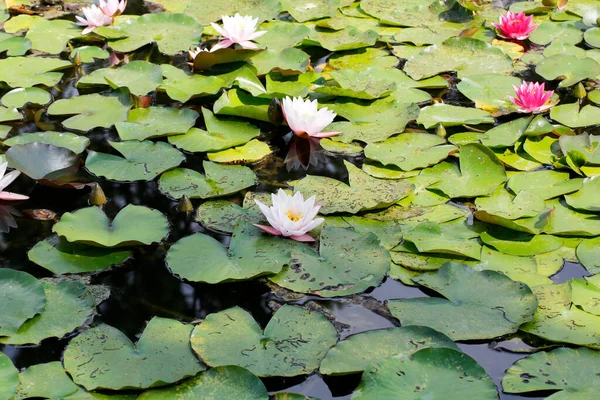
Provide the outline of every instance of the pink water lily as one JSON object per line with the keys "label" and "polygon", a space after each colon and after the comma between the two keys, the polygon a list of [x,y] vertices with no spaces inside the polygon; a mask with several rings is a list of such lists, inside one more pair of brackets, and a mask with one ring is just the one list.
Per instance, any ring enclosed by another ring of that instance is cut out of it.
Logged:
{"label": "pink water lily", "polygon": [[537,25],[533,24],[533,16],[525,16],[524,12],[515,13],[510,11],[506,14],[500,16],[500,24],[492,24],[497,30],[500,37],[519,40],[527,39],[532,32],[537,28]]}
{"label": "pink water lily", "polygon": [[105,15],[113,18],[123,13],[127,5],[127,0],[99,0],[99,7]]}
{"label": "pink water lily", "polygon": [[5,162],[0,165],[0,200],[12,200],[16,201],[21,200],[26,200],[30,197],[27,196],[9,192],[3,190],[16,179],[20,175],[20,171],[13,171],[5,175],[5,173],[9,163]]}
{"label": "pink water lily", "polygon": [[549,102],[554,92],[555,91],[545,91],[545,83],[524,82],[519,86],[513,86],[516,93],[516,97],[508,96],[513,103],[519,107],[518,111],[525,113],[540,113],[554,106]]}
{"label": "pink water lily", "polygon": [[83,8],[82,11],[84,13],[84,17],[76,16],[78,21],[76,25],[85,26],[87,27],[81,32],[84,35],[91,32],[98,27],[110,25],[113,21],[113,17],[106,15],[97,5],[91,5],[93,6]]}
{"label": "pink water lily", "polygon": [[315,240],[307,233],[321,224],[325,220],[322,218],[316,218],[322,204],[321,202],[315,203],[315,195],[306,200],[300,192],[296,192],[293,196],[287,194],[280,188],[277,195],[271,194],[272,206],[270,207],[255,199],[255,203],[257,204],[271,226],[255,224],[254,225],[264,231],[272,235],[288,237],[294,240],[304,242],[310,242]]}
{"label": "pink water lily", "polygon": [[258,19],[251,16],[241,16],[238,12],[233,16],[222,16],[223,27],[211,22],[211,25],[222,37],[221,41],[211,48],[211,52],[237,44],[243,48],[248,49],[256,49],[259,47],[252,41],[264,35],[268,31],[256,31]]}
{"label": "pink water lily", "polygon": [[282,109],[285,120],[292,131],[298,136],[306,138],[310,137],[321,138],[335,136],[341,134],[341,132],[322,132],[323,129],[333,122],[336,116],[334,112],[325,107],[318,109],[318,104],[317,100],[304,100],[300,97],[292,99],[289,96],[282,100]]}

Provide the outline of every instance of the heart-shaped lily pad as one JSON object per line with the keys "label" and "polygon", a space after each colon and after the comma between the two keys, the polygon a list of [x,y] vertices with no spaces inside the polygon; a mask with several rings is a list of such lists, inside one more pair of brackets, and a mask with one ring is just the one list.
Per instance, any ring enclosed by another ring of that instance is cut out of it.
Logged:
{"label": "heart-shaped lily pad", "polygon": [[487,232],[482,232],[480,236],[481,240],[486,244],[495,248],[499,251],[506,254],[518,256],[533,256],[537,254],[547,253],[561,248],[563,244],[563,239],[550,235],[533,235],[520,232],[516,232],[512,230],[503,230],[490,228]]}
{"label": "heart-shaped lily pad", "polygon": [[22,56],[30,50],[32,46],[31,41],[27,38],[17,36],[13,36],[7,33],[3,32],[0,36],[0,52],[6,52],[6,56]]}
{"label": "heart-shaped lily pad", "polygon": [[[215,283],[239,280],[245,280],[261,275],[278,273],[284,265],[289,264],[291,258],[290,251],[300,245],[287,239],[267,235],[257,228],[241,221],[236,225],[228,250],[219,241],[207,235],[199,233],[183,238],[173,245],[167,255],[166,261],[169,268],[174,274],[189,281]],[[203,254],[199,259],[198,254]]]}
{"label": "heart-shaped lily pad", "polygon": [[217,114],[236,116],[255,119],[261,121],[270,122],[268,115],[268,111],[271,100],[267,98],[256,98],[245,92],[242,90],[234,89],[224,92],[222,95],[214,104],[213,109],[216,115]]}
{"label": "heart-shaped lily pad", "polygon": [[383,279],[389,268],[390,262],[389,252],[381,245],[379,239],[372,233],[364,234],[348,229],[327,226],[321,230],[319,254],[307,246],[298,246],[291,251],[292,262],[285,266],[281,272],[269,279],[279,285],[296,292],[314,294],[324,297],[332,297],[360,293],[373,286],[377,286]]}
{"label": "heart-shaped lily pad", "polygon": [[582,80],[589,78],[593,78],[600,75],[600,64],[593,59],[589,58],[565,57],[561,54],[557,54],[544,59],[538,64],[535,69],[536,73],[540,75],[547,80],[561,79],[558,87],[567,87],[575,84]]}
{"label": "heart-shaped lily pad", "polygon": [[122,140],[143,140],[157,137],[183,134],[193,127],[198,116],[198,113],[189,109],[179,109],[167,107],[150,107],[146,108],[139,108],[131,110],[126,121],[116,123],[115,126]]}
{"label": "heart-shaped lily pad", "polygon": [[[498,147],[508,147],[514,145],[517,141],[525,132],[527,130],[532,119],[531,117],[524,117],[505,123],[498,125],[487,131],[484,135],[480,137],[480,142],[486,146],[493,148]],[[456,134],[451,137],[454,138]]]}
{"label": "heart-shaped lily pad", "polygon": [[95,247],[76,243],[71,243],[55,235],[37,243],[28,253],[29,259],[39,265],[58,275],[63,274],[95,272],[104,270],[116,265],[122,264],[134,254],[131,250],[121,250],[106,248]]}
{"label": "heart-shaped lily pad", "polygon": [[56,19],[54,20],[44,20],[32,26],[27,33],[26,37],[31,41],[33,49],[52,54],[58,54],[63,51],[70,39],[81,36],[80,28],[73,22],[65,20]]}
{"label": "heart-shaped lily pad", "polygon": [[36,87],[31,87],[29,88],[17,88],[10,91],[3,96],[2,97],[1,101],[4,106],[9,107],[20,108],[29,103],[32,104],[45,105],[49,103],[52,99],[51,95],[46,90]]}
{"label": "heart-shaped lily pad", "polygon": [[89,146],[90,142],[88,138],[68,132],[64,132],[44,131],[46,132],[24,133],[6,140],[3,143],[8,146],[31,143],[36,142],[66,148],[77,154],[81,153]]}
{"label": "heart-shaped lily pad", "polygon": [[19,374],[17,368],[13,364],[10,358],[3,353],[0,352],[0,399],[7,400],[12,399],[16,392],[19,381]]}
{"label": "heart-shaped lily pad", "polygon": [[80,160],[77,154],[66,148],[38,142],[14,145],[5,153],[6,159],[11,167],[17,169],[33,179],[39,180],[43,179],[48,180],[52,180],[65,179],[75,174],[79,168]]}
{"label": "heart-shaped lily pad", "polygon": [[189,341],[193,327],[171,319],[155,317],[149,321],[136,346],[122,332],[111,326],[103,324],[87,330],[72,340],[66,348],[63,357],[65,369],[73,378],[75,382],[89,390],[100,388],[117,390],[133,388],[146,388],[166,385],[196,374],[205,368],[196,358],[190,348]]}
{"label": "heart-shaped lily pad", "polygon": [[62,123],[66,128],[81,131],[88,131],[94,128],[99,127],[108,128],[118,122],[126,121],[130,106],[131,105],[122,103],[118,97],[110,96],[103,96],[99,94],[91,94],[56,100],[48,109],[48,114],[53,115],[76,115],[65,120]]}
{"label": "heart-shaped lily pad", "polygon": [[36,278],[25,272],[4,268],[0,268],[0,306],[3,310],[0,316],[0,336],[9,336],[15,334],[21,325],[27,320],[44,311],[46,303],[46,295],[43,288]]}
{"label": "heart-shaped lily pad", "polygon": [[479,234],[467,226],[461,218],[454,221],[441,224],[433,222],[425,222],[414,227],[404,233],[404,239],[414,244],[420,252],[464,256],[475,259],[479,259],[481,248],[477,240]]}
{"label": "heart-shaped lily pad", "polygon": [[565,22],[545,22],[541,24],[533,31],[529,37],[529,40],[534,43],[540,45],[547,45],[554,42],[567,43],[575,45],[581,42],[583,38],[583,34],[581,30],[574,22],[567,21]]}
{"label": "heart-shaped lily pad", "polygon": [[417,283],[437,292],[447,299],[434,297],[393,300],[388,301],[388,309],[404,324],[429,326],[447,335],[454,340],[488,339],[516,332],[520,325],[531,320],[538,302],[527,285],[513,280],[495,271],[476,271],[465,265],[450,263],[443,266],[436,272],[424,273],[412,279]]}
{"label": "heart-shaped lily pad", "polygon": [[142,141],[130,140],[132,141],[116,142],[107,141],[111,146],[121,153],[125,157],[120,157],[115,155],[90,151],[86,160],[85,166],[92,174],[114,180],[129,182],[140,180],[146,181],[150,181],[163,172],[178,166],[186,159],[183,154],[171,146],[167,143],[161,142]]}
{"label": "heart-shaped lily pad", "polygon": [[65,237],[70,242],[79,242],[99,246],[110,247],[140,244],[150,244],[161,241],[168,233],[169,227],[168,220],[161,212],[144,207],[130,204],[121,210],[111,222],[104,212],[97,206],[80,209],[72,213],[64,213],[60,221],[53,226],[53,232]]}
{"label": "heart-shaped lily pad", "polygon": [[297,306],[283,305],[273,316],[263,332],[249,313],[237,307],[208,315],[201,324],[194,328],[191,339],[192,348],[205,363],[213,367],[236,365],[246,368],[259,377],[278,376],[294,376],[308,374],[318,368],[320,362],[327,352],[337,342],[337,331],[324,315]]}
{"label": "heart-shaped lily pad", "polygon": [[587,105],[580,109],[579,103],[573,103],[571,104],[566,104],[557,106],[552,109],[550,115],[552,119],[564,125],[574,128],[600,124],[600,108],[592,105]]}
{"label": "heart-shaped lily pad", "polygon": [[494,118],[488,113],[482,110],[439,103],[431,106],[424,107],[421,111],[417,120],[418,123],[424,125],[427,129],[432,128],[440,124],[444,126],[475,125],[480,124],[494,124]]}
{"label": "heart-shaped lily pad", "polygon": [[540,170],[514,174],[511,176],[506,185],[512,192],[518,194],[524,190],[533,194],[537,197],[545,200],[557,197],[561,195],[577,191],[582,186],[583,180],[579,178],[569,179],[569,173],[550,170]]}
{"label": "heart-shaped lily pad", "polygon": [[368,368],[371,363],[389,357],[407,357],[424,348],[444,347],[457,348],[456,344],[448,337],[428,327],[416,326],[404,326],[406,327],[371,330],[353,335],[339,342],[335,347],[331,348],[321,363],[319,373],[327,375],[340,375],[361,372]]}
{"label": "heart-shaped lily pad", "polygon": [[514,91],[513,86],[519,86],[521,82],[520,78],[498,74],[481,74],[464,77],[456,87],[459,91],[475,103],[475,107],[494,114],[506,113],[512,110],[506,110],[508,106],[512,105],[507,96],[514,95]]}
{"label": "heart-shaped lily pad", "polygon": [[97,69],[90,74],[86,75],[79,79],[77,86],[84,88],[99,85],[103,85],[110,86],[114,88],[125,87],[133,94],[141,96],[153,91],[162,84],[162,70],[158,65],[143,61],[132,61],[117,69],[109,68]]}
{"label": "heart-shaped lily pad", "polygon": [[106,50],[96,46],[83,46],[75,48],[71,51],[70,58],[73,59],[78,58],[84,63],[89,63],[93,62],[97,59],[108,59],[110,56],[110,52]]}
{"label": "heart-shaped lily pad", "polygon": [[5,82],[8,86],[16,88],[19,87],[29,87],[41,84],[48,86],[52,86],[59,82],[63,75],[63,72],[52,72],[57,70],[64,69],[73,65],[69,61],[45,57],[10,57],[0,60],[0,81]]}

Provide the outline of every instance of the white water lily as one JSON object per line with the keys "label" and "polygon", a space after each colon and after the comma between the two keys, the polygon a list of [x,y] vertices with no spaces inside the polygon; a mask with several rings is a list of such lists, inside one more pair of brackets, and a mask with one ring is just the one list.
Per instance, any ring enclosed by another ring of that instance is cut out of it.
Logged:
{"label": "white water lily", "polygon": [[330,124],[336,116],[335,112],[328,110],[326,106],[318,110],[318,104],[317,100],[304,100],[300,97],[292,99],[289,96],[282,100],[282,110],[286,121],[291,130],[297,135],[305,138],[309,137],[322,138],[338,135],[342,132],[322,132],[322,130]]}
{"label": "white water lily", "polygon": [[125,9],[127,4],[127,0],[99,0],[99,7],[104,14],[110,17],[115,17],[123,13]]}
{"label": "white water lily", "polygon": [[271,196],[273,205],[270,207],[255,199],[255,203],[257,204],[271,226],[253,224],[264,231],[273,235],[288,237],[296,241],[309,242],[315,240],[306,233],[312,230],[321,224],[325,220],[322,218],[316,218],[321,206],[321,202],[315,203],[315,195],[305,201],[303,196],[300,192],[296,192],[293,196],[287,194],[280,188],[277,195],[273,194]]}
{"label": "white water lily", "polygon": [[83,8],[82,11],[84,13],[84,17],[76,16],[78,21],[76,25],[85,26],[87,27],[81,32],[84,35],[93,31],[97,27],[110,25],[114,19],[112,17],[108,16],[96,5],[91,5],[93,6]]}
{"label": "white water lily", "polygon": [[199,53],[203,52],[207,52],[209,51],[208,49],[203,47],[204,46],[198,46],[194,48],[192,48],[188,51],[188,55],[189,59],[194,60]]}
{"label": "white water lily", "polygon": [[5,173],[9,163],[5,162],[0,165],[0,200],[26,200],[30,197],[14,193],[4,191],[4,189],[16,179],[20,175],[20,171],[13,171],[5,175]]}
{"label": "white water lily", "polygon": [[221,41],[211,48],[211,52],[237,44],[246,49],[257,49],[258,47],[253,41],[268,32],[266,31],[256,31],[258,19],[251,16],[241,16],[238,12],[233,16],[222,16],[223,27],[211,22],[211,25],[222,37]]}

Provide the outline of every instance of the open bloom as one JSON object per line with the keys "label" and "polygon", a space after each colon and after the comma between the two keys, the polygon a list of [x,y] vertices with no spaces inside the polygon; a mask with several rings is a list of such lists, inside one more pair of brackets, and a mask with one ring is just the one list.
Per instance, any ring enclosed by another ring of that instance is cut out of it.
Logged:
{"label": "open bloom", "polygon": [[545,91],[545,83],[540,84],[532,82],[524,82],[519,86],[513,86],[516,93],[516,97],[509,96],[509,98],[514,104],[518,106],[520,112],[529,113],[540,113],[552,107],[553,106],[549,102],[554,92],[552,91]]}
{"label": "open bloom", "polygon": [[326,106],[318,110],[318,104],[317,100],[312,101],[308,100],[304,100],[300,97],[292,99],[289,96],[282,100],[282,111],[287,124],[296,135],[306,138],[310,137],[321,138],[338,135],[342,132],[322,132],[322,130],[330,124],[336,116],[335,112],[328,110]]}
{"label": "open bloom", "polygon": [[20,171],[13,171],[7,174],[5,174],[8,165],[9,164],[5,162],[0,165],[0,200],[26,200],[30,197],[14,193],[4,191],[4,189],[11,183],[20,175]]}
{"label": "open bloom", "polygon": [[125,9],[127,4],[127,0],[99,0],[99,7],[105,15],[113,18],[123,13]]}
{"label": "open bloom", "polygon": [[81,32],[84,35],[93,31],[97,27],[110,25],[114,19],[112,17],[108,16],[96,5],[91,5],[93,6],[83,8],[84,17],[76,16],[78,21],[76,25],[85,26],[87,27]]}
{"label": "open bloom", "polygon": [[320,202],[315,204],[315,195],[305,201],[301,193],[297,192],[293,195],[288,195],[280,188],[277,195],[271,194],[273,206],[269,207],[257,200],[255,201],[271,226],[267,226],[255,224],[258,228],[273,235],[288,237],[297,241],[307,242],[315,240],[306,232],[311,231],[323,222],[324,218],[315,218],[319,211],[322,203]]}
{"label": "open bloom", "polygon": [[243,48],[252,49],[257,49],[258,47],[253,41],[268,32],[266,31],[256,31],[258,22],[258,18],[252,18],[252,16],[240,16],[239,12],[233,16],[222,16],[223,27],[211,22],[211,25],[222,37],[221,41],[214,46],[210,51],[215,51],[219,49],[230,47],[231,45],[238,44]]}
{"label": "open bloom", "polygon": [[524,12],[515,13],[510,11],[506,14],[500,16],[500,23],[492,25],[498,30],[498,34],[500,37],[519,40],[527,39],[532,32],[537,28],[537,25],[533,24],[533,16],[525,16]]}

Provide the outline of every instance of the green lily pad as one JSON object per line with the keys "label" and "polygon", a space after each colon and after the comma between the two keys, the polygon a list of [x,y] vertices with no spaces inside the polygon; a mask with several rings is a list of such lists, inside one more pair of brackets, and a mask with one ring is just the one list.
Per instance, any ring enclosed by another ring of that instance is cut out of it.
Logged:
{"label": "green lily pad", "polygon": [[586,312],[580,309],[572,303],[572,291],[569,281],[559,285],[553,284],[534,287],[532,289],[538,300],[538,308],[532,320],[521,326],[521,330],[554,342],[563,342],[580,345],[596,347],[600,346],[600,317]]}
{"label": "green lily pad", "polygon": [[579,210],[600,212],[600,205],[597,200],[597,194],[600,193],[600,178],[596,177],[584,179],[583,184],[581,189],[571,194],[565,195],[565,199],[568,205]]}
{"label": "green lily pad", "polygon": [[453,37],[440,44],[431,46],[420,53],[410,58],[405,65],[404,71],[415,80],[433,76],[445,71],[457,71],[459,78],[483,74],[495,74],[508,75],[513,72],[512,60],[499,49],[480,40],[464,37]]}
{"label": "green lily pad", "polygon": [[600,287],[598,287],[598,276],[594,276],[588,279],[573,279],[571,282],[572,296],[572,300],[574,304],[580,307],[587,312],[596,315],[600,315]]}
{"label": "green lily pad", "polygon": [[371,363],[389,357],[407,357],[424,348],[430,348],[445,347],[457,349],[456,344],[446,336],[428,327],[416,326],[404,326],[406,327],[372,330],[353,335],[341,341],[331,348],[321,363],[319,373],[326,375],[339,375],[362,372],[369,367]]}
{"label": "green lily pad", "polygon": [[549,352],[539,352],[519,360],[508,369],[502,380],[503,391],[507,393],[524,393],[549,390],[554,392],[560,390],[549,397],[559,399],[586,400],[595,398],[600,387],[600,380],[596,370],[600,356],[600,352],[584,348],[560,348]]}
{"label": "green lily pad", "polygon": [[31,49],[32,45],[30,40],[26,38],[17,36],[13,36],[7,33],[0,33],[0,52],[6,52],[6,55],[10,57],[15,56],[21,56],[28,52]]}
{"label": "green lily pad", "polygon": [[442,4],[429,0],[410,0],[406,1],[388,0],[363,0],[360,5],[360,9],[367,14],[379,19],[381,23],[396,26],[404,26],[409,27],[413,26],[434,25],[440,23],[440,15],[448,11],[449,6],[446,4]]}
{"label": "green lily pad", "polygon": [[205,228],[221,232],[232,233],[238,220],[240,219],[249,220],[246,210],[235,203],[225,200],[213,200],[204,202],[197,208],[196,217],[196,221],[200,222]]}
{"label": "green lily pad", "polygon": [[109,46],[116,51],[123,52],[130,52],[151,43],[157,43],[159,51],[169,55],[174,55],[181,51],[186,51],[199,43],[202,32],[202,26],[198,24],[194,18],[188,15],[172,13],[155,13],[151,14],[145,14],[136,19],[132,19],[115,26],[95,28],[94,32],[109,39]]}
{"label": "green lily pad", "polygon": [[51,102],[52,99],[50,94],[45,90],[35,87],[29,88],[17,88],[12,90],[4,95],[1,100],[3,105],[10,108],[20,108],[29,103],[40,105],[45,105]]}
{"label": "green lily pad", "polygon": [[321,230],[319,254],[307,246],[300,246],[293,248],[291,254],[292,262],[285,266],[281,272],[269,279],[278,285],[296,292],[314,294],[323,297],[330,297],[341,296],[363,292],[369,288],[380,284],[389,269],[390,263],[390,257],[388,252],[380,243],[379,239],[372,233],[364,234],[348,229],[327,226]]}
{"label": "green lily pad", "polygon": [[479,259],[481,251],[481,247],[477,240],[479,234],[467,227],[461,219],[456,221],[439,224],[435,222],[425,222],[414,227],[404,233],[404,240],[413,243],[419,251],[424,253],[449,254],[453,255],[464,256],[475,259]]}
{"label": "green lily pad", "polygon": [[456,87],[460,92],[475,103],[475,107],[491,113],[507,113],[511,111],[506,109],[513,105],[507,97],[514,95],[514,91],[513,86],[519,86],[521,82],[520,78],[498,74],[482,74],[480,75],[473,75],[462,78]]}
{"label": "green lily pad", "polygon": [[66,46],[71,39],[81,36],[81,28],[71,21],[56,19],[54,20],[45,20],[34,24],[28,31],[26,36],[31,42],[33,49],[51,54],[58,54],[63,51]]}
{"label": "green lily pad", "polygon": [[[46,295],[43,288],[36,278],[25,272],[4,268],[0,268],[0,305],[3,310],[0,320],[0,336],[9,336],[15,334],[25,321],[44,311],[46,303]],[[2,363],[2,358],[0,358],[0,366]]]}
{"label": "green lily pad", "polygon": [[268,110],[271,99],[266,98],[256,98],[241,90],[234,89],[223,93],[221,97],[214,103],[213,110],[215,114],[229,115],[255,119],[261,121],[270,122],[268,115]]}
{"label": "green lily pad", "polygon": [[290,14],[297,22],[304,22],[333,16],[340,5],[340,0],[282,0],[282,9],[290,13]]}
{"label": "green lily pad", "polygon": [[181,102],[185,102],[192,98],[197,96],[212,95],[217,94],[222,88],[231,86],[235,77],[229,74],[215,75],[210,75],[194,74],[190,75],[181,69],[168,64],[162,64],[161,67],[164,79],[161,86],[158,89],[166,92],[170,98]]}
{"label": "green lily pad", "polygon": [[288,73],[305,73],[310,63],[310,56],[302,50],[291,47],[281,50],[268,49],[253,56],[250,62],[256,69],[258,75],[264,75],[274,70],[281,71]]}
{"label": "green lily pad", "polygon": [[379,74],[383,70],[374,66],[361,71],[357,71],[349,69],[328,72],[333,79],[332,81],[327,81],[321,86],[315,89],[316,92],[336,96],[342,96],[362,99],[371,100],[389,95],[397,87],[396,83],[386,79]]}
{"label": "green lily pad", "polygon": [[281,5],[280,0],[263,0],[259,1],[251,0],[234,0],[223,3],[218,3],[210,0],[189,1],[185,10],[185,14],[193,16],[199,23],[207,25],[211,22],[215,22],[221,19],[221,15],[233,15],[240,12],[240,15],[251,15],[259,20],[259,22],[273,19],[278,16],[281,10]]}
{"label": "green lily pad", "polygon": [[101,209],[95,206],[80,209],[72,213],[64,213],[59,222],[54,225],[52,230],[59,235],[63,236],[70,242],[78,242],[105,247],[111,247],[144,244],[148,245],[162,240],[168,233],[168,220],[161,212],[144,207],[130,204],[123,208],[111,222]]}
{"label": "green lily pad", "polygon": [[69,129],[84,131],[88,131],[96,127],[108,128],[118,122],[126,121],[130,106],[129,104],[123,104],[119,98],[111,96],[103,96],[99,94],[89,94],[58,100],[48,107],[48,114],[53,115],[75,115],[62,122],[62,125]]}
{"label": "green lily pad", "polygon": [[423,27],[407,28],[394,35],[394,42],[403,43],[409,42],[417,46],[439,44],[453,36],[456,36],[461,32],[452,27],[445,27],[441,26],[439,27],[431,26],[429,27]]}
{"label": "green lily pad", "polygon": [[159,190],[164,194],[174,199],[179,199],[185,195],[189,198],[204,198],[202,199],[225,196],[232,194],[254,185],[256,182],[256,175],[250,168],[238,165],[223,165],[206,161],[203,164],[205,175],[193,170],[181,168],[177,168],[162,174],[159,180]]}
{"label": "green lily pad", "polygon": [[368,30],[364,31],[353,26],[348,27],[338,31],[322,30],[314,30],[304,42],[311,44],[318,45],[330,51],[343,51],[359,49],[373,46],[376,42],[378,38],[378,34],[373,30]]}
{"label": "green lily pad", "polygon": [[162,389],[154,389],[146,391],[136,398],[139,400],[167,400],[175,398],[182,400],[209,400],[221,398],[226,399],[263,400],[268,400],[269,396],[267,390],[261,380],[246,369],[236,366],[225,366],[211,369],[177,385]]}
{"label": "green lily pad", "polygon": [[505,123],[499,125],[487,131],[484,135],[479,138],[480,142],[486,146],[491,147],[508,147],[514,145],[518,140],[526,131],[532,119],[531,117],[524,117]]}
{"label": "green lily pad", "polygon": [[589,45],[593,47],[600,48],[600,28],[596,27],[588,29],[584,32],[584,36],[585,42]]}
{"label": "green lily pad", "polygon": [[91,63],[98,59],[104,60],[110,58],[110,52],[106,50],[96,46],[81,46],[73,49],[70,55],[70,59],[76,59],[77,56],[82,63]]}
{"label": "green lily pad", "polygon": [[1,107],[0,105],[0,122],[22,120],[23,117],[21,113],[15,108],[9,108]]}
{"label": "green lily pad", "polygon": [[394,165],[405,171],[410,171],[415,169],[422,168],[435,164],[444,159],[449,155],[458,150],[458,147],[447,144],[446,140],[436,135],[421,133],[405,133],[376,144],[369,144],[365,149],[365,156],[370,159],[380,162],[385,165]]}
{"label": "green lily pad", "polygon": [[91,74],[81,77],[77,83],[77,87],[83,88],[100,85],[110,86],[114,88],[124,87],[128,88],[131,93],[140,96],[145,95],[159,87],[162,83],[162,70],[158,65],[143,61],[132,61],[119,68],[104,68],[93,71]]}
{"label": "green lily pad", "polygon": [[454,340],[489,339],[516,332],[520,325],[532,319],[537,303],[535,297],[527,285],[517,282],[495,271],[475,271],[466,265],[447,263],[436,272],[428,272],[413,278],[415,282],[443,295],[447,299],[434,297],[393,300],[388,301],[388,307],[394,316],[400,319],[403,325],[421,325],[430,327],[444,333]]}
{"label": "green lily pad", "polygon": [[9,165],[30,177],[37,180],[55,180],[73,175],[78,170],[80,160],[77,154],[67,148],[36,142],[22,144],[17,144],[8,149],[5,154]]}
{"label": "green lily pad", "polygon": [[20,327],[16,333],[7,338],[0,338],[0,343],[14,345],[37,344],[48,338],[61,338],[77,329],[93,317],[95,310],[94,298],[92,294],[84,284],[77,282],[71,282],[67,281],[55,283],[50,281],[40,281],[46,296],[46,306],[44,312],[28,320]]}
{"label": "green lily pad", "polygon": [[561,79],[558,88],[567,87],[575,84],[582,80],[600,75],[600,64],[591,58],[587,58],[565,57],[561,54],[557,54],[542,60],[536,67],[535,72],[547,80]]}
{"label": "green lily pad", "polygon": [[119,250],[107,248],[101,248],[75,243],[71,243],[55,235],[53,235],[37,243],[28,253],[29,260],[58,275],[65,274],[94,272],[106,270],[112,266],[121,264],[134,255],[131,250]]}
{"label": "green lily pad", "polygon": [[533,256],[537,254],[545,253],[560,249],[563,244],[563,239],[550,235],[535,235],[509,230],[498,230],[494,229],[481,233],[480,238],[486,244],[493,247],[499,251],[506,254],[518,256]]}
{"label": "green lily pad", "polygon": [[163,172],[176,167],[185,160],[184,155],[167,143],[161,142],[141,141],[132,140],[123,142],[108,142],[112,147],[125,157],[122,157],[110,154],[89,151],[85,166],[92,174],[114,180],[129,182],[141,180],[144,181],[150,181]]}
{"label": "green lily pad", "polygon": [[545,22],[539,25],[529,36],[529,40],[533,43],[540,45],[546,45],[557,42],[576,45],[581,42],[583,38],[583,34],[580,28],[575,23],[567,21],[569,22]]}
{"label": "green lily pad", "polygon": [[[122,332],[111,326],[102,324],[88,330],[76,337],[67,345],[63,357],[65,369],[73,378],[75,382],[89,390],[100,388],[117,390],[135,388],[147,388],[166,385],[196,374],[205,368],[196,358],[190,348],[189,341],[193,326],[184,324],[172,319],[154,317],[149,322],[135,346]],[[99,375],[96,371],[103,371]]]}
{"label": "green lily pad", "polygon": [[12,399],[16,392],[19,381],[19,374],[17,369],[12,363],[9,357],[4,354],[5,353],[0,353],[0,399],[7,400]]}
{"label": "green lily pad", "polygon": [[9,86],[14,88],[21,87],[29,87],[39,85],[53,86],[61,80],[63,73],[54,71],[73,66],[69,61],[45,57],[9,57],[0,61],[0,81],[5,83]]}
{"label": "green lily pad", "polygon": [[403,181],[381,180],[372,177],[345,160],[344,162],[349,174],[349,185],[331,178],[326,177],[309,175],[296,183],[294,189],[303,193],[305,197],[316,196],[318,201],[323,201],[323,205],[320,211],[323,214],[330,214],[338,212],[346,212],[355,214],[361,211],[385,208],[403,198],[407,196],[413,187],[408,183]]}
{"label": "green lily pad", "polygon": [[167,107],[150,107],[146,108],[139,108],[131,110],[126,121],[116,123],[115,126],[122,140],[143,140],[157,137],[183,134],[193,127],[198,116],[198,113],[189,109],[179,109]]}
{"label": "green lily pad", "polygon": [[561,136],[559,139],[560,148],[563,154],[571,157],[574,153],[584,164],[588,163],[593,164],[600,164],[600,152],[599,148],[600,140],[600,135],[590,135],[586,132],[575,136]]}
{"label": "green lily pad", "polygon": [[597,274],[600,270],[600,239],[596,238],[591,239],[586,239],[581,242],[578,246],[576,250],[577,259],[589,272],[593,274]]}
{"label": "green lily pad", "polygon": [[569,179],[569,173],[548,170],[542,170],[538,171],[533,171],[522,173],[512,175],[507,183],[507,188],[513,192],[518,194],[522,191],[528,191],[536,196],[545,200],[557,197],[561,195],[577,191],[582,187],[583,179],[578,178],[574,179]]}
{"label": "green lily pad", "polygon": [[[293,243],[286,239],[271,236],[263,233],[258,229],[241,221],[236,225],[228,250],[219,241],[205,234],[197,233],[182,239],[173,245],[167,254],[167,264],[172,273],[188,281],[214,283],[250,279],[257,276],[278,273],[290,260],[290,251],[293,247]],[[202,259],[198,258],[199,250],[203,255]]]}
{"label": "green lily pad", "polygon": [[[308,374],[317,369],[321,360],[337,340],[337,331],[324,315],[297,306],[283,305],[273,316],[263,332],[249,313],[238,307],[231,308],[217,313],[209,314],[202,323],[194,328],[191,339],[192,348],[201,359],[210,366],[217,367],[228,365],[236,365],[246,368],[259,377],[278,376],[294,376]],[[239,357],[240,352],[246,356]]]}
{"label": "green lily pad", "polygon": [[369,67],[380,67],[385,69],[397,67],[398,59],[390,54],[388,50],[370,47],[336,53],[329,58],[328,64],[335,69],[342,69],[344,68],[358,70]]}
{"label": "green lily pad", "polygon": [[252,139],[252,140],[241,146],[217,152],[208,153],[208,159],[211,161],[221,163],[250,163],[260,161],[272,152],[269,145],[256,139]]}
{"label": "green lily pad", "polygon": [[600,108],[592,105],[587,105],[582,108],[581,109],[578,103],[573,103],[556,106],[550,111],[550,117],[557,122],[572,128],[583,127],[600,124]]}
{"label": "green lily pad", "polygon": [[427,177],[436,178],[440,180],[429,188],[440,190],[452,198],[459,197],[466,197],[489,196],[501,184],[506,181],[506,174],[502,164],[491,150],[484,146],[479,144],[468,144],[460,147],[459,162],[460,168],[453,163],[445,162],[438,164],[423,171],[422,175]]}
{"label": "green lily pad", "polygon": [[439,103],[431,106],[427,106],[422,109],[417,120],[417,123],[424,125],[426,129],[432,128],[440,124],[443,126],[452,126],[484,124],[494,124],[494,118],[488,113],[482,110]]}
{"label": "green lily pad", "polygon": [[[274,20],[260,25],[260,30],[265,30],[268,32],[254,41],[262,48],[267,48],[272,50],[281,51],[287,48],[294,47],[300,43],[311,31],[306,25],[289,22],[285,22],[280,20]],[[255,16],[257,12],[253,11],[251,15]],[[264,1],[259,4],[265,3]]]}
{"label": "green lily pad", "polygon": [[520,191],[516,196],[500,186],[488,197],[478,197],[475,202],[478,210],[488,214],[511,220],[526,217],[534,217],[545,211],[545,205],[544,200],[538,195],[526,190]]}
{"label": "green lily pad", "polygon": [[458,350],[447,348],[427,348],[418,351],[409,357],[399,358],[391,357],[379,360],[363,373],[362,379],[359,385],[352,394],[352,398],[366,400],[399,398],[411,400],[416,400],[426,398],[444,398],[450,400],[460,400],[468,398],[487,400],[493,400],[498,398],[497,390],[492,380],[481,366],[472,358]]}
{"label": "green lily pad", "polygon": [[552,209],[548,222],[543,231],[548,234],[563,235],[592,236],[596,236],[600,235],[600,221],[596,213],[585,213],[574,210],[569,207],[562,204],[557,198],[553,200],[547,201],[546,206]]}
{"label": "green lily pad", "polygon": [[64,132],[44,131],[45,132],[25,133],[12,137],[2,142],[7,146],[22,145],[35,142],[45,144],[66,148],[77,154],[83,153],[90,143],[88,138],[68,132]]}

